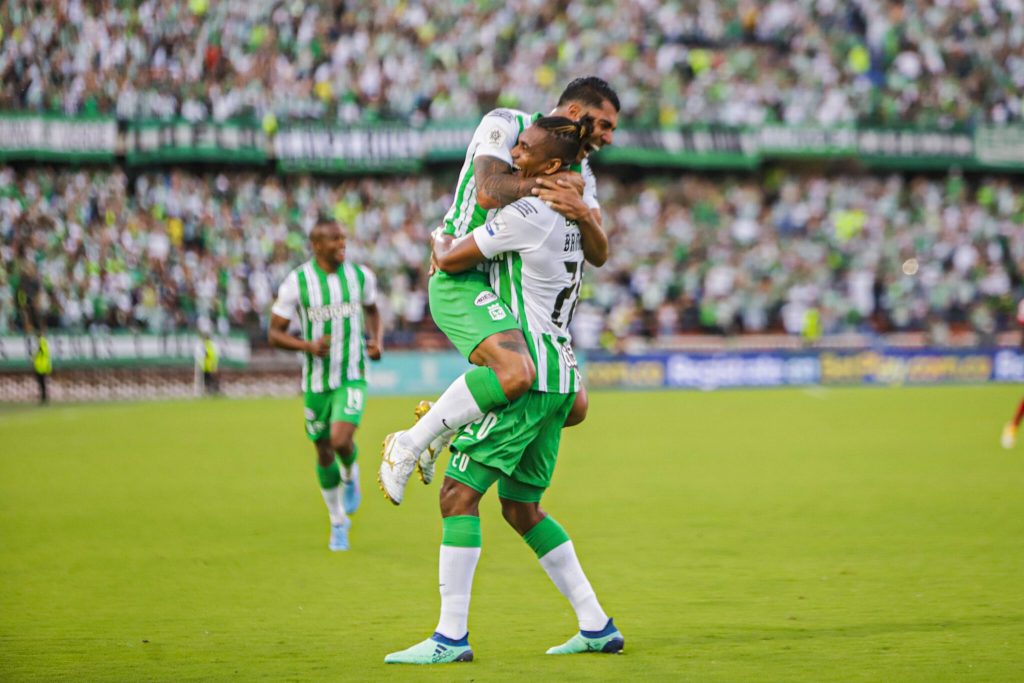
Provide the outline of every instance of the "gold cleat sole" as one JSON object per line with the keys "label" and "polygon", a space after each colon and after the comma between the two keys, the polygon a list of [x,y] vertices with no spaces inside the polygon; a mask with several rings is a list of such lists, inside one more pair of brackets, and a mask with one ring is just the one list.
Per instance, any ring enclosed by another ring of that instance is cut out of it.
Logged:
{"label": "gold cleat sole", "polygon": [[[433,402],[426,400],[421,400],[417,405],[414,411],[415,422],[417,422],[433,407]],[[416,468],[417,474],[421,482],[425,485],[429,484],[425,478],[418,458],[417,457]],[[431,451],[431,457],[435,456]]]}
{"label": "gold cleat sole", "polygon": [[417,405],[414,411],[415,421],[419,421],[431,408],[433,404],[433,402],[425,400],[421,400]]}
{"label": "gold cleat sole", "polygon": [[[380,470],[378,467],[377,478],[378,487],[383,494],[385,499],[397,507],[399,503],[392,499],[386,490],[381,479]],[[395,433],[393,433],[386,436],[382,444],[382,449],[381,453],[382,461],[387,462],[384,458],[384,456],[387,452],[388,448],[395,437]]]}

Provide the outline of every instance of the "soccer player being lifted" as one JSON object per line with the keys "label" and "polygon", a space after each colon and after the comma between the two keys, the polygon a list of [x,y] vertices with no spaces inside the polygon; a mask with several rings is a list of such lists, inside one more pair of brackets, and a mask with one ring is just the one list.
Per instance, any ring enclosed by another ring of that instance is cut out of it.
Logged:
{"label": "soccer player being lifted", "polygon": [[[350,515],[359,507],[361,497],[356,443],[353,439],[365,406],[367,359],[380,360],[382,348],[382,321],[376,304],[377,290],[375,275],[368,269],[345,261],[346,238],[336,220],[321,217],[310,233],[313,258],[290,272],[281,285],[273,308],[268,338],[271,345],[303,353],[302,379],[306,432],[316,449],[318,478],[331,523],[329,548],[334,551],[348,550],[349,545]],[[297,313],[301,338],[289,334],[289,326]]]}
{"label": "soccer player being lifted", "polygon": [[[490,283],[486,264],[457,273],[435,272],[429,282],[430,315],[462,355],[477,366],[454,381],[433,406],[423,401],[415,412],[419,420],[411,429],[392,433],[385,439],[378,479],[387,498],[396,505],[401,503],[406,485],[415,468],[425,484],[433,479],[436,459],[457,429],[518,398],[535,385],[539,369],[530,356],[528,342],[505,302],[497,297]],[[608,257],[608,240],[602,229],[596,186],[586,155],[612,143],[620,106],[616,92],[604,81],[593,76],[574,80],[566,87],[551,115],[577,120],[587,115],[596,121],[576,158],[557,172],[529,177],[515,171],[511,152],[523,130],[542,116],[506,109],[493,110],[479,124],[468,149],[453,202],[439,230],[457,239],[483,226],[492,211],[523,197],[538,195],[551,208],[579,225],[584,256],[588,262],[600,267]],[[566,426],[580,423],[586,415],[586,390],[581,390]]]}
{"label": "soccer player being lifted", "polygon": [[[601,606],[580,564],[568,534],[539,504],[554,472],[562,429],[581,386],[568,327],[578,298],[584,261],[580,226],[554,211],[538,198],[523,198],[502,209],[482,228],[454,240],[450,234],[437,235],[432,252],[439,268],[446,273],[463,272],[489,261],[490,283],[521,326],[538,370],[535,387],[499,410],[491,410],[461,430],[452,444],[452,455],[440,493],[443,533],[439,565],[441,615],[433,636],[407,649],[386,655],[386,663],[429,664],[469,661],[474,657],[468,641],[468,615],[473,576],[481,552],[480,499],[495,482],[504,518],[534,551],[545,571],[575,610],[580,630],[567,643],[548,649],[548,654],[621,651],[625,640]],[[556,116],[540,118],[522,133],[511,157],[525,178],[553,175],[574,161],[582,141],[587,138],[592,119],[573,120]]]}

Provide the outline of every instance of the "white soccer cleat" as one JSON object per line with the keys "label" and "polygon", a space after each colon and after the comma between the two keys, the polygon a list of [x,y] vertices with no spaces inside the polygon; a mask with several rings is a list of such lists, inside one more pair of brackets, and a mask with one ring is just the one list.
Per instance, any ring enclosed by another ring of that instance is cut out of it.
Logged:
{"label": "white soccer cleat", "polygon": [[[432,482],[435,475],[436,462],[441,454],[447,449],[451,442],[453,435],[441,435],[432,440],[427,449],[418,456],[416,467],[420,478],[423,483],[428,485]],[[419,402],[414,411],[414,415],[417,422],[432,408],[433,402],[423,400]]]}
{"label": "white soccer cleat", "polygon": [[395,505],[400,505],[403,499],[405,488],[417,463],[417,456],[411,449],[401,446],[398,439],[405,431],[388,434],[383,443],[382,460],[378,473],[378,482],[387,499]]}
{"label": "white soccer cleat", "polygon": [[1004,449],[1009,449],[1013,448],[1016,442],[1017,430],[1016,426],[1012,422],[1006,424],[1003,429],[1001,436],[1001,444]]}

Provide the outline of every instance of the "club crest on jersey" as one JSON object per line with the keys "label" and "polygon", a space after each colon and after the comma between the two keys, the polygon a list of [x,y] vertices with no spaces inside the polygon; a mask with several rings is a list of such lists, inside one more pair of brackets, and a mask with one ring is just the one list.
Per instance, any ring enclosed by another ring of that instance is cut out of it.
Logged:
{"label": "club crest on jersey", "polygon": [[503,147],[505,140],[505,132],[498,128],[494,128],[488,135],[487,142],[494,147]]}
{"label": "club crest on jersey", "polygon": [[492,292],[486,291],[480,293],[476,298],[474,302],[476,306],[484,306],[493,302],[497,300],[497,296]]}
{"label": "club crest on jersey", "polygon": [[504,309],[500,303],[495,303],[488,308],[488,312],[493,321],[498,321],[502,320],[506,317],[506,313]]}

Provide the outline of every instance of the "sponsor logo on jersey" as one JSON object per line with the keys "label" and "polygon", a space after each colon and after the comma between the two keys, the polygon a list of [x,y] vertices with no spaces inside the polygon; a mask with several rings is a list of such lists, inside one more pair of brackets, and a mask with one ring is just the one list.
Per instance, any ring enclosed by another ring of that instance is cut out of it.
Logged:
{"label": "sponsor logo on jersey", "polygon": [[504,309],[500,303],[495,303],[488,308],[488,312],[490,315],[493,321],[498,321],[502,320],[506,317],[506,313]]}
{"label": "sponsor logo on jersey", "polygon": [[305,408],[304,413],[305,419],[309,421],[314,421],[317,417],[315,412],[309,408]]}
{"label": "sponsor logo on jersey", "polygon": [[487,116],[492,116],[504,119],[505,120],[510,123],[514,123],[516,118],[514,114],[509,110],[505,109],[497,109],[490,112]]}
{"label": "sponsor logo on jersey", "polygon": [[307,314],[310,321],[315,323],[352,317],[356,316],[359,311],[359,306],[350,302],[345,302],[322,306],[318,306],[307,308]]}
{"label": "sponsor logo on jersey", "polygon": [[497,300],[497,296],[492,292],[486,291],[480,293],[476,298],[474,302],[476,306],[484,306],[493,302]]}
{"label": "sponsor logo on jersey", "polygon": [[522,217],[526,218],[533,214],[537,214],[538,212],[537,208],[530,202],[525,199],[520,199],[509,205],[509,208],[515,209]]}
{"label": "sponsor logo on jersey", "polygon": [[501,216],[497,216],[484,226],[487,233],[493,237],[496,236],[497,232],[506,227],[506,224]]}
{"label": "sponsor logo on jersey", "polygon": [[506,136],[505,132],[498,128],[494,128],[489,132],[487,140],[488,144],[494,147],[499,148],[504,146]]}

